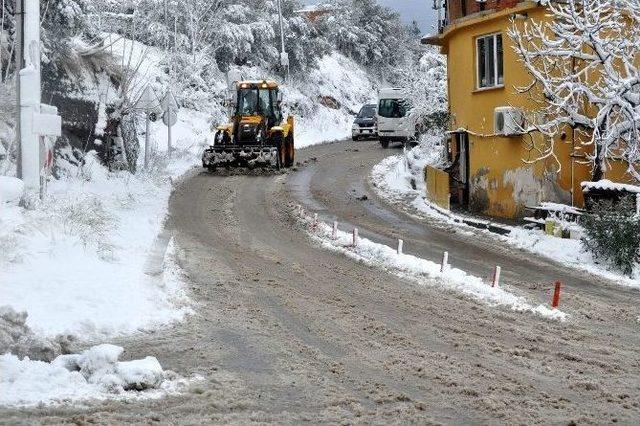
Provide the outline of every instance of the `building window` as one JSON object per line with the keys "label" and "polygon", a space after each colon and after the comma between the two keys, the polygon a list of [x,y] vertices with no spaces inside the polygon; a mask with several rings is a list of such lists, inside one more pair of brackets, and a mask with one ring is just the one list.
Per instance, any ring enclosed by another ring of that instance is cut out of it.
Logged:
{"label": "building window", "polygon": [[479,89],[495,87],[499,87],[504,84],[503,69],[503,43],[501,34],[492,34],[476,38],[476,44],[477,78],[477,85]]}

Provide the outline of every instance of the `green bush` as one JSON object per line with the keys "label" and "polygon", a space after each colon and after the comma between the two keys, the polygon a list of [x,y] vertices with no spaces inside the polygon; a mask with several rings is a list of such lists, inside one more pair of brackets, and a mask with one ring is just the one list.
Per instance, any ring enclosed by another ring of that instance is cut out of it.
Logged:
{"label": "green bush", "polygon": [[631,275],[635,265],[640,259],[640,216],[635,214],[635,203],[630,199],[624,199],[615,203],[611,201],[600,201],[593,206],[592,212],[584,215],[582,221],[585,233],[582,239],[583,246],[592,253],[597,260],[604,261],[621,270],[624,274]]}

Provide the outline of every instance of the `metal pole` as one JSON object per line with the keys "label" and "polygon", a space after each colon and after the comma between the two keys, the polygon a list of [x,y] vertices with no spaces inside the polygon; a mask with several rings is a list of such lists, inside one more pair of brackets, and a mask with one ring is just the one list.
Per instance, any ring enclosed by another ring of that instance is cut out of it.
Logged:
{"label": "metal pole", "polygon": [[20,124],[21,118],[20,78],[19,71],[24,67],[23,52],[23,27],[24,23],[23,14],[23,0],[16,0],[16,8],[15,12],[16,26],[15,69],[14,71],[16,87],[16,98],[17,114],[15,126],[16,154],[16,172],[17,178],[23,179],[22,164],[21,135],[21,128]]}
{"label": "metal pole", "polygon": [[145,142],[145,149],[144,164],[146,170],[148,168],[150,152],[150,122],[149,113],[145,112],[146,121]]}
{"label": "metal pole", "polygon": [[168,110],[167,108],[168,113],[167,113],[169,120],[167,120],[167,124],[168,148],[168,157],[171,158],[172,146],[172,129],[171,131],[172,126],[171,125],[172,109],[170,103],[172,102],[168,102]]}

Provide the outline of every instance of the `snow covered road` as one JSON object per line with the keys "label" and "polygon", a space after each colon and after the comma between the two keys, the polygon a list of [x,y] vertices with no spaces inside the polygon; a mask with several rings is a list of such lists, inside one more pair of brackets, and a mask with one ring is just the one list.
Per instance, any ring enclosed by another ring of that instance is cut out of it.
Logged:
{"label": "snow covered road", "polygon": [[[118,340],[133,358],[153,353],[164,367],[186,377],[197,374],[206,378],[186,394],[132,404],[110,401],[84,408],[64,407],[0,411],[0,420],[12,424],[55,423],[72,418],[84,422],[110,423],[159,421],[165,423],[331,422],[398,423],[570,423],[634,423],[640,414],[638,359],[640,355],[639,293],[565,268],[532,255],[503,248],[488,237],[476,237],[447,226],[421,222],[376,198],[367,181],[372,166],[394,151],[382,150],[376,142],[346,142],[312,147],[299,151],[300,160],[310,160],[296,172],[275,176],[215,176],[196,170],[180,181],[171,199],[168,230],[175,235],[176,257],[184,271],[195,314],[171,328]],[[398,236],[405,240],[405,252],[436,262],[447,249],[453,266],[480,277],[488,277],[496,263],[502,266],[504,286],[536,303],[548,303],[555,279],[565,284],[561,307],[571,318],[562,323],[489,305],[436,286],[422,286],[312,244],[291,211],[298,202],[327,221],[339,220],[344,231],[356,225],[364,237],[393,246]]]}

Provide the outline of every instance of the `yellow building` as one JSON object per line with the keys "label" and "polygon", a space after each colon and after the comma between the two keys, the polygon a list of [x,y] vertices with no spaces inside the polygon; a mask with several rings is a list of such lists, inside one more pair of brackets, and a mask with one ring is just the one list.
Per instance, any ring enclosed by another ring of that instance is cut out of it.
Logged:
{"label": "yellow building", "polygon": [[[529,96],[519,93],[515,88],[529,85],[532,80],[520,63],[507,34],[512,19],[541,21],[548,18],[544,7],[533,1],[503,0],[447,0],[440,18],[440,30],[439,35],[423,39],[423,43],[437,45],[447,57],[449,106],[451,117],[451,135],[449,149],[452,165],[448,169],[451,204],[461,205],[472,211],[492,216],[511,218],[524,216],[526,206],[534,206],[545,200],[579,206],[584,205],[580,183],[591,179],[591,166],[584,158],[584,151],[578,149],[571,128],[555,144],[555,153],[561,166],[552,158],[530,164],[526,161],[538,157],[531,150],[531,138],[540,137],[534,134],[521,134],[508,137],[497,135],[496,126],[501,118],[499,112],[505,107],[507,121],[512,115],[509,108],[525,111],[536,110],[536,105]],[[626,165],[613,161],[605,177],[610,180],[625,182],[630,179],[626,174]],[[442,194],[432,194],[436,198],[442,199]]]}

